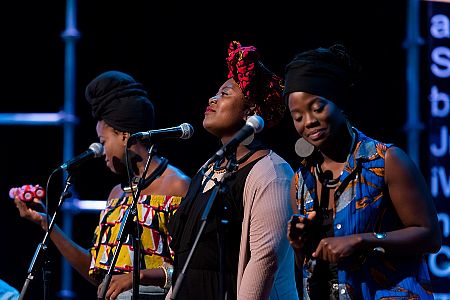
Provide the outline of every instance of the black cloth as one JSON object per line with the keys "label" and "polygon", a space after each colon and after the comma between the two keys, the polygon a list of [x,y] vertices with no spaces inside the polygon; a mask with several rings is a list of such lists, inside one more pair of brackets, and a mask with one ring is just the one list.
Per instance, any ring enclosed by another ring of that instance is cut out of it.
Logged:
{"label": "black cloth", "polygon": [[101,74],[91,81],[86,88],[85,95],[86,99],[91,106],[93,117],[97,120],[103,120],[109,125],[115,129],[124,132],[134,133],[153,129],[154,125],[154,108],[152,103],[148,98],[147,93],[142,85],[134,80],[130,75],[117,71],[109,71]]}
{"label": "black cloth", "polygon": [[350,89],[358,79],[362,67],[349,55],[343,45],[337,44],[327,48],[320,47],[316,49],[307,51],[297,54],[291,62],[285,67],[285,86],[284,93],[285,101],[290,93],[297,92],[306,92],[318,96],[324,97],[338,105],[341,109],[346,107],[348,104],[346,100],[349,95]]}
{"label": "black cloth", "polygon": [[[225,276],[227,299],[236,299],[237,272],[241,232],[241,225],[243,218],[243,192],[247,175],[259,159],[248,164],[241,169],[234,173],[232,177],[226,180],[227,191],[223,194],[218,194],[209,213],[207,223],[184,275],[182,284],[177,296],[177,300],[206,299],[204,300],[219,299],[220,267],[218,237],[218,229],[223,228],[225,259]],[[171,247],[176,253],[175,258],[173,282],[175,282],[186,261],[201,224],[201,217],[205,206],[214,188],[202,194],[201,190],[202,174],[198,173],[193,179],[185,198],[169,223],[169,232],[172,237]],[[229,221],[225,227],[219,227],[222,215]],[[225,216],[223,212],[223,206],[227,207]]]}
{"label": "black cloth", "polygon": [[348,83],[345,82],[346,74],[344,70],[332,64],[324,62],[312,62],[300,60],[288,64],[285,79],[285,88],[284,92],[285,96],[290,93],[300,91],[315,95],[324,97],[329,100],[334,102],[338,102],[347,96]]}

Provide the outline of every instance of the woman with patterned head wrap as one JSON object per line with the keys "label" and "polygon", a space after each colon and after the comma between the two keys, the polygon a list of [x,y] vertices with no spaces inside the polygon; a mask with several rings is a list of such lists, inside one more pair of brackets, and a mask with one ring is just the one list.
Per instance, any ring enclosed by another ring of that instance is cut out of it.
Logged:
{"label": "woman with patterned head wrap", "polygon": [[[91,81],[86,88],[86,98],[91,106],[93,115],[97,123],[96,128],[99,139],[103,146],[106,165],[111,171],[122,176],[124,183],[115,186],[110,193],[106,208],[101,212],[98,226],[95,231],[92,248],[88,251],[83,249],[67,238],[60,229],[55,226],[50,237],[60,251],[77,271],[92,283],[99,285],[98,292],[102,293],[102,281],[110,267],[113,255],[117,249],[116,242],[124,211],[132,204],[133,198],[131,194],[132,188],[126,186],[128,175],[133,176],[133,183],[139,182],[138,178],[142,177],[149,153],[150,144],[139,140],[132,143],[128,143],[131,134],[152,129],[154,124],[154,108],[142,85],[126,74],[118,71],[109,71],[101,74]],[[190,179],[180,170],[169,164],[167,159],[154,153],[151,158],[147,174],[141,182],[141,193],[137,203],[141,242],[140,257],[140,299],[164,299],[171,284],[172,266],[172,252],[169,246],[170,239],[167,233],[167,221],[177,208],[189,185]],[[132,239],[128,239],[121,247],[110,284],[106,289],[105,299],[131,299],[133,260]],[[43,229],[47,227],[46,218],[25,206],[22,201],[15,199],[22,216],[37,222]],[[131,165],[127,169],[126,160],[126,150],[128,146],[129,160]]]}
{"label": "woman with patterned head wrap", "polygon": [[293,206],[297,207],[299,215],[294,215],[288,225],[288,238],[296,254],[296,262],[303,275],[303,299],[433,299],[427,267],[424,260],[424,254],[439,251],[441,240],[435,207],[422,175],[410,158],[398,147],[372,139],[350,125],[342,110],[348,103],[350,89],[358,78],[360,67],[342,45],[334,45],[328,48],[319,48],[300,53],[287,65],[284,95],[295,127],[300,136],[296,146],[297,153],[302,157],[302,162],[292,181],[292,192]]}
{"label": "woman with patterned head wrap", "polygon": [[[188,192],[179,209],[169,224],[169,231],[173,239],[171,245],[175,252],[174,279],[183,280],[175,284],[181,287],[168,295],[168,299],[226,299],[260,299],[298,299],[295,285],[293,253],[285,236],[287,220],[292,212],[289,202],[289,186],[293,171],[287,162],[259,141],[257,133],[253,140],[247,140],[238,145],[236,151],[201,169],[193,179]],[[228,78],[219,89],[216,95],[210,98],[206,107],[203,125],[206,130],[217,137],[225,146],[245,124],[248,117],[256,115],[262,117],[268,127],[276,125],[285,111],[285,106],[282,100],[282,79],[271,72],[261,63],[256,47],[242,47],[239,42],[232,42],[228,50],[227,62],[229,71]],[[228,174],[225,182],[226,192],[218,194],[209,213],[208,219],[190,260],[184,276],[180,276],[201,226],[201,218],[207,201],[213,192],[214,182],[223,179],[224,174]],[[230,161],[236,163],[236,167],[229,170],[225,168]],[[221,254],[224,260],[221,268]],[[218,238],[222,242],[219,247]]]}

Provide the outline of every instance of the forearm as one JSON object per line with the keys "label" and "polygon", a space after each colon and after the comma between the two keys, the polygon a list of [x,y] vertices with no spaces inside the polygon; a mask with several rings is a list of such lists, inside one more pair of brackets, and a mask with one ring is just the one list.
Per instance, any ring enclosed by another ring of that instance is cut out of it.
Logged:
{"label": "forearm", "polygon": [[66,259],[74,269],[78,271],[83,277],[96,286],[98,283],[93,280],[88,274],[90,263],[90,253],[85,249],[81,247],[71,240],[59,227],[55,225],[52,230],[50,237],[52,241],[60,252]]}
{"label": "forearm", "polygon": [[418,255],[435,252],[439,250],[441,238],[437,231],[423,227],[408,227],[394,231],[384,233],[380,233],[376,235],[373,233],[366,233],[358,234],[357,236],[360,240],[361,248],[369,251],[377,247],[381,247],[387,253],[405,255],[405,249],[408,249],[408,253]]}
{"label": "forearm", "polygon": [[[260,262],[250,261],[244,273],[238,293],[238,299],[249,300],[268,299],[273,283],[274,273],[270,273],[273,271],[273,263],[266,262],[270,264],[264,266],[264,262]],[[263,268],[266,266],[267,268]]]}
{"label": "forearm", "polygon": [[140,271],[140,283],[143,285],[149,285],[158,286],[163,288],[165,286],[166,282],[166,272],[161,268],[157,268],[153,269],[145,269]]}
{"label": "forearm", "polygon": [[289,185],[289,181],[279,181],[275,180],[256,193],[254,204],[252,209],[249,230],[250,259],[245,268],[240,286],[239,295],[239,299],[264,299],[268,298],[275,279],[275,275],[280,265],[286,256],[287,251],[290,251],[290,246],[285,235],[287,222],[292,212],[289,205],[288,189]]}
{"label": "forearm", "polygon": [[[115,299],[114,294],[118,294],[125,291],[129,290],[133,288],[133,278],[134,272],[128,273],[113,275],[107,289],[106,294],[106,298]],[[143,269],[139,271],[139,285],[145,285],[158,286],[164,288],[166,284],[166,279],[164,270],[161,268],[156,268],[154,269]],[[101,283],[98,289],[99,293],[104,293],[104,283]]]}

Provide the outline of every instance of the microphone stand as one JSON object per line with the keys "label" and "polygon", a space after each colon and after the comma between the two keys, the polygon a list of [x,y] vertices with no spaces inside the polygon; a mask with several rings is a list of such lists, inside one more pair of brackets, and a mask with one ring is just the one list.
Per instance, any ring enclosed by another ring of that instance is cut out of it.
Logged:
{"label": "microphone stand", "polygon": [[55,223],[56,217],[60,207],[65,199],[71,195],[68,190],[71,185],[71,175],[69,174],[66,180],[65,186],[63,191],[60,196],[58,204],[47,230],[42,242],[38,246],[29,267],[28,271],[28,275],[22,288],[21,292],[19,296],[19,300],[24,299],[26,293],[31,282],[34,278],[37,269],[42,263],[44,261],[43,279],[44,285],[44,299],[48,299],[49,293],[48,285],[48,281],[46,277],[49,273],[46,267],[48,263],[46,252],[47,250],[47,242]]}
{"label": "microphone stand", "polygon": [[[188,266],[202,234],[206,225],[209,213],[219,192],[220,193],[224,193],[226,189],[225,183],[227,179],[231,177],[233,173],[238,167],[235,153],[233,153],[227,157],[228,160],[223,177],[218,180],[210,178],[210,176],[206,178],[202,186],[202,189],[209,180],[214,180],[215,184],[202,214],[200,227],[189,253],[186,261],[182,269],[177,278],[170,297],[171,300],[175,300],[185,276]],[[225,298],[225,267],[224,239],[222,234],[224,231],[224,227],[229,221],[222,218],[219,225],[218,232],[219,258],[219,269],[220,275],[219,290],[220,300],[224,300]],[[203,167],[200,171],[204,173]],[[224,211],[227,209],[225,206]]]}
{"label": "microphone stand", "polygon": [[[128,236],[132,239],[133,253],[132,294],[132,299],[139,300],[140,265],[139,261],[140,259],[140,237],[138,213],[137,208],[137,204],[142,188],[143,183],[151,161],[153,156],[153,146],[152,144],[148,152],[148,158],[145,165],[143,174],[139,179],[139,181],[135,190],[131,183],[131,192],[133,197],[133,201],[130,207],[125,211],[116,241],[117,241],[117,246],[107,273],[103,281],[103,285],[98,299],[105,300],[107,290],[111,281],[114,269],[122,246]],[[133,220],[135,220],[134,225]]]}

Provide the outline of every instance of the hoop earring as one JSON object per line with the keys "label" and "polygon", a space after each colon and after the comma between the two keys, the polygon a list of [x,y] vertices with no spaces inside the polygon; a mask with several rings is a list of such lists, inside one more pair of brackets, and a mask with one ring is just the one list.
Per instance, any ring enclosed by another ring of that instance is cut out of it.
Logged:
{"label": "hoop earring", "polygon": [[303,157],[307,157],[311,155],[314,151],[314,146],[305,140],[305,139],[301,137],[296,141],[295,146],[295,151],[298,156]]}

